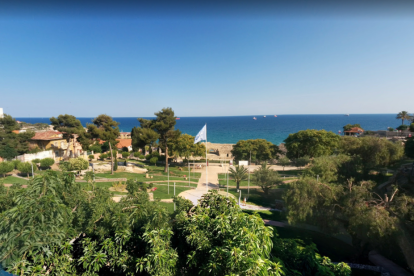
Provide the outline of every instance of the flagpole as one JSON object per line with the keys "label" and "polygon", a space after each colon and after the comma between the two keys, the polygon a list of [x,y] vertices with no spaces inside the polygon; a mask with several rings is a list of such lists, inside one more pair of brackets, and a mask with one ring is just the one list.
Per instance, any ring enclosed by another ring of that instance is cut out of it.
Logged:
{"label": "flagpole", "polygon": [[205,125],[206,127],[206,133],[205,131],[206,135],[206,181],[207,193],[208,191],[208,172],[207,165],[208,167],[207,156],[207,124]]}

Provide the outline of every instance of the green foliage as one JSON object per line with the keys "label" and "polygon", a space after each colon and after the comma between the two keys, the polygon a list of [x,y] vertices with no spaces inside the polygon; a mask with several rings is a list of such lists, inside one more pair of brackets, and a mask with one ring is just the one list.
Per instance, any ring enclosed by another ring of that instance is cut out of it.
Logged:
{"label": "green foliage", "polygon": [[301,275],[340,276],[351,276],[351,269],[346,263],[333,264],[329,258],[320,256],[317,252],[317,248],[314,244],[306,245],[300,240],[286,239],[274,238],[273,242],[274,246],[272,252],[275,259],[281,261],[286,272],[286,275]]}
{"label": "green foliage", "polygon": [[137,158],[141,156],[141,153],[137,151],[133,153],[133,156]]}
{"label": "green foliage", "polygon": [[177,156],[184,157],[188,160],[190,156],[197,157],[195,156],[200,156],[205,157],[205,153],[206,149],[204,144],[198,143],[194,144],[194,138],[196,137],[187,134],[183,134],[178,137],[178,138],[173,145],[172,148],[173,151]]}
{"label": "green foliage", "polygon": [[151,159],[149,160],[151,164],[156,165],[156,164],[158,161],[158,157],[151,157]]}
{"label": "green foliage", "polygon": [[50,168],[55,162],[53,158],[43,158],[45,159],[41,159],[40,162],[40,167],[43,168]]}
{"label": "green foliage", "polygon": [[37,170],[37,166],[31,162],[23,162],[19,164],[18,165],[18,170],[23,174],[27,174],[27,176],[28,178],[30,173],[31,174],[33,168],[33,172],[36,172]]}
{"label": "green foliage", "polygon": [[2,157],[4,159],[11,159],[17,156],[18,154],[18,152],[13,148],[8,145],[6,145],[0,148],[0,157]]}
{"label": "green foliage", "polygon": [[4,113],[3,118],[0,118],[0,128],[1,128],[7,133],[9,133],[13,131],[14,130],[18,130],[19,128],[19,126],[17,122],[11,115],[5,114]]}
{"label": "green foliage", "polygon": [[[63,133],[63,137],[69,142],[72,139],[74,139],[75,135],[81,136],[85,136],[85,130],[82,125],[80,121],[75,116],[66,114],[64,115],[59,115],[57,118],[53,117],[50,118],[51,124],[55,130],[59,131]],[[81,142],[82,146],[87,148],[90,145],[89,140],[85,146],[84,143],[84,139],[80,139],[79,141]]]}
{"label": "green foliage", "polygon": [[345,155],[340,155],[336,156],[321,156],[313,159],[310,166],[304,173],[304,175],[309,176],[315,178],[318,176],[320,181],[325,183],[336,182],[342,173],[345,180],[352,176],[355,177],[356,173],[356,169],[350,169],[352,168],[349,163],[353,163],[353,159],[349,156]]}
{"label": "green foliage", "polygon": [[256,162],[257,160],[266,161],[273,159],[277,159],[277,157],[281,152],[279,149],[279,147],[264,139],[258,139],[254,140],[241,140],[236,143],[233,147],[232,151],[231,151],[236,161],[245,160],[250,160],[250,152],[251,154],[251,162]]}
{"label": "green foliage", "polygon": [[122,152],[122,157],[125,158],[129,157],[131,154],[128,152]]}
{"label": "green foliage", "polygon": [[91,161],[95,158],[94,155],[92,155],[92,154],[88,156],[89,160]]}
{"label": "green foliage", "polygon": [[404,152],[406,156],[410,158],[414,158],[414,137],[411,137],[410,139],[409,137],[405,143],[404,148]]}
{"label": "green foliage", "polygon": [[[96,143],[91,146],[89,146],[89,150],[94,152],[95,153],[102,153],[102,148],[100,144],[96,142]],[[109,145],[108,148],[109,150]]]}
{"label": "green foliage", "polygon": [[106,159],[107,157],[108,159],[108,154],[102,153],[104,154],[100,154],[99,158],[102,160]]}
{"label": "green foliage", "polygon": [[348,124],[343,127],[344,132],[347,131],[348,131],[355,127],[363,129],[362,128],[360,124]]}
{"label": "green foliage", "polygon": [[70,166],[70,170],[80,172],[81,170],[85,170],[88,169],[89,164],[87,160],[86,160],[81,157],[76,157],[78,158],[73,158],[69,159]]}
{"label": "green foliage", "polygon": [[118,167],[118,162],[116,156],[114,160],[113,170],[116,171],[117,171]]}
{"label": "green foliage", "polygon": [[280,263],[270,261],[270,254],[272,247],[272,229],[265,226],[259,215],[251,215],[241,212],[234,199],[225,197],[213,192],[206,195],[201,199],[199,204],[187,213],[183,211],[177,215],[173,230],[175,234],[173,244],[177,245],[178,261],[179,267],[183,267],[182,275],[282,275],[283,271]]}
{"label": "green foliage", "polygon": [[243,166],[235,166],[234,168],[232,167],[229,168],[230,177],[234,179],[236,183],[237,191],[239,188],[240,182],[247,179],[248,177],[248,169]]}
{"label": "green foliage", "polygon": [[409,127],[409,131],[412,132],[414,132],[414,123],[411,123]]}
{"label": "green foliage", "polygon": [[0,174],[3,175],[4,178],[6,174],[10,172],[14,169],[14,163],[5,161],[1,162],[0,163]]}
{"label": "green foliage", "polygon": [[42,159],[35,158],[37,159],[33,159],[31,162],[35,164],[40,164],[41,160]]}
{"label": "green foliage", "polygon": [[11,162],[13,163],[14,167],[14,169],[17,169],[19,163],[20,165],[21,161],[16,159],[17,160],[12,160]]}
{"label": "green foliage", "polygon": [[406,120],[408,121],[412,119],[412,115],[411,117],[410,114],[406,111],[402,111],[398,113],[396,117],[396,119],[401,119],[402,121],[402,125],[404,125],[404,121]]}
{"label": "green foliage", "polygon": [[330,131],[328,132],[324,130],[311,130],[303,130],[293,134],[291,134],[284,140],[287,151],[286,156],[291,159],[299,158],[304,156],[308,156],[312,158],[324,155],[331,155],[338,146],[340,136],[337,135]]}
{"label": "green foliage", "polygon": [[396,128],[398,130],[404,131],[410,128],[410,126],[405,125],[401,125]]}
{"label": "green foliage", "polygon": [[360,160],[360,164],[363,170],[367,173],[371,169],[381,167],[386,167],[396,162],[402,158],[404,150],[403,146],[399,143],[392,142],[386,139],[373,137],[362,137],[358,138],[354,137],[349,137],[343,136],[340,141],[339,152],[352,156],[358,156]]}
{"label": "green foliage", "polygon": [[283,167],[283,170],[286,168],[284,167],[290,165],[291,162],[288,157],[284,156],[280,158],[279,159],[277,163],[279,165]]}
{"label": "green foliage", "polygon": [[[134,127],[131,132],[132,146],[134,151],[138,151],[140,148],[144,154],[147,145],[150,149],[156,140],[157,141],[159,137],[158,133],[154,130],[152,129],[150,125],[141,123],[141,127]],[[137,119],[141,122],[140,120],[143,120],[148,121],[144,119]]]}
{"label": "green foliage", "polygon": [[310,158],[307,156],[303,156],[301,157],[296,159],[295,162],[296,166],[299,167],[303,167],[309,164],[310,162]]}
{"label": "green foliage", "polygon": [[276,186],[283,183],[282,179],[279,176],[277,172],[271,169],[270,170],[270,166],[267,166],[267,162],[264,162],[259,169],[254,172],[253,177],[255,183],[262,188],[263,192],[267,195],[269,194],[270,189],[271,189]]}

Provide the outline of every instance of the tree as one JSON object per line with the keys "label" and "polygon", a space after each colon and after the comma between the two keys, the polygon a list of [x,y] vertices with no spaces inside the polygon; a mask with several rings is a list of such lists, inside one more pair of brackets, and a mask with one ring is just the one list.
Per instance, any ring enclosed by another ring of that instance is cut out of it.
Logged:
{"label": "tree", "polygon": [[104,154],[100,154],[99,158],[102,160],[103,160],[109,156],[107,154],[103,153]]}
{"label": "tree", "polygon": [[1,119],[0,117],[0,128],[2,128],[6,133],[10,133],[11,132],[14,130],[18,130],[19,128],[19,126],[17,122],[11,115],[6,114],[5,113]]}
{"label": "tree", "polygon": [[410,126],[405,125],[401,125],[396,128],[398,130],[404,131],[410,128]]}
{"label": "tree", "polygon": [[79,174],[81,170],[85,170],[88,169],[89,165],[88,161],[84,159],[81,157],[76,157],[78,158],[73,158],[69,159],[70,166],[70,170],[73,171],[77,171]]}
{"label": "tree", "polygon": [[[265,161],[272,159],[277,159],[279,154],[281,153],[279,147],[264,139],[257,139],[255,140],[241,140],[236,143],[233,147],[231,152],[236,162],[242,160],[250,160],[254,162],[258,160]],[[251,159],[249,158],[251,153]]]}
{"label": "tree", "polygon": [[291,159],[299,158],[304,156],[315,157],[332,154],[337,147],[341,136],[339,136],[330,131],[328,132],[324,130],[311,130],[303,130],[293,134],[291,134],[284,140],[287,151],[286,156]]}
{"label": "tree", "polygon": [[363,129],[362,128],[360,124],[359,124],[348,124],[343,127],[344,132],[347,131],[351,130],[351,129],[356,127],[359,128]]}
{"label": "tree", "polygon": [[45,159],[41,159],[40,162],[40,167],[45,168],[50,168],[55,162],[53,158],[43,158]]}
{"label": "tree", "polygon": [[310,158],[307,156],[301,156],[303,157],[298,158],[295,160],[296,166],[300,167],[304,167],[310,163]]}
{"label": "tree", "polygon": [[8,162],[4,161],[5,162],[0,162],[0,174],[2,174],[4,178],[6,175],[6,174],[12,171],[13,171],[14,167],[14,164],[12,162]]}
{"label": "tree", "polygon": [[4,145],[6,146],[0,148],[0,157],[2,157],[4,159],[11,159],[17,156],[18,154],[16,150],[8,145]]}
{"label": "tree", "polygon": [[271,169],[270,170],[270,166],[267,166],[267,162],[264,162],[259,169],[254,172],[253,177],[256,184],[261,187],[266,196],[267,194],[268,196],[270,189],[271,189],[277,185],[283,183],[277,172]]}
{"label": "tree", "polygon": [[115,121],[109,115],[102,114],[92,120],[93,124],[88,124],[87,127],[88,130],[87,135],[92,139],[99,139],[108,142],[111,153],[111,174],[113,174],[113,170],[114,164],[113,158],[112,147],[116,145],[119,142],[116,140],[119,135],[119,126],[118,128],[119,123]]}
{"label": "tree", "polygon": [[118,167],[118,164],[117,157],[115,157],[114,168],[113,166],[113,171],[117,171]]}
{"label": "tree", "polygon": [[[88,148],[90,149],[89,150],[94,152],[92,153],[102,153],[102,149],[100,144],[97,142]],[[109,149],[109,146],[108,147]]]}
{"label": "tree", "polygon": [[406,156],[410,158],[414,158],[414,137],[411,137],[410,139],[409,137],[405,143],[404,148],[404,152]]}
{"label": "tree", "polygon": [[122,152],[122,157],[125,159],[130,156],[130,153],[128,152]]}
{"label": "tree", "polygon": [[396,117],[396,119],[401,119],[402,121],[402,125],[404,125],[404,121],[406,120],[408,121],[412,119],[412,115],[411,117],[407,111],[402,111],[398,113]]}
{"label": "tree", "polygon": [[248,175],[248,169],[243,166],[235,166],[235,168],[231,168],[229,169],[230,175],[236,182],[237,190],[239,190],[239,185],[241,182],[242,181],[247,179]]}
{"label": "tree", "polygon": [[10,161],[13,163],[14,167],[14,169],[17,169],[19,163],[20,165],[21,161],[17,159],[15,160]]}
{"label": "tree", "polygon": [[138,127],[134,127],[131,132],[132,146],[134,151],[138,151],[140,148],[142,151],[142,153],[145,153],[145,147],[149,145],[149,149],[152,149],[152,145],[159,139],[159,136],[157,132],[151,128],[151,124],[145,122],[147,121],[151,122],[151,121],[140,118],[138,120],[142,126]]}
{"label": "tree", "polygon": [[205,153],[206,149],[204,144],[198,143],[194,144],[194,138],[196,137],[187,134],[183,134],[179,136],[179,137],[172,146],[172,152],[177,155],[181,157],[186,157],[184,158],[188,161],[190,156],[205,156]]}
{"label": "tree", "polygon": [[37,166],[30,162],[23,162],[19,164],[18,165],[18,170],[23,174],[27,174],[27,177],[29,177],[29,174],[32,173],[32,168],[34,173],[36,170],[37,172]]}
{"label": "tree", "polygon": [[158,157],[151,157],[153,158],[149,158],[151,159],[149,160],[151,164],[155,165],[155,167],[158,160]]}
{"label": "tree", "polygon": [[[69,150],[71,142],[74,148],[75,142],[75,138],[82,136],[85,132],[85,131],[80,121],[75,116],[66,114],[64,115],[60,115],[56,118],[54,117],[50,117],[51,125],[53,125],[54,130],[56,130],[63,133],[63,137],[67,140],[68,144],[68,148],[66,152],[67,156],[69,155],[70,150]],[[75,152],[75,150],[73,147],[73,152]]]}
{"label": "tree", "polygon": [[283,167],[283,172],[285,168],[285,166],[286,166],[290,165],[291,161],[285,156],[284,156],[280,158],[279,157],[278,164]]}
{"label": "tree", "polygon": [[95,157],[94,155],[89,155],[88,157],[91,162]]}

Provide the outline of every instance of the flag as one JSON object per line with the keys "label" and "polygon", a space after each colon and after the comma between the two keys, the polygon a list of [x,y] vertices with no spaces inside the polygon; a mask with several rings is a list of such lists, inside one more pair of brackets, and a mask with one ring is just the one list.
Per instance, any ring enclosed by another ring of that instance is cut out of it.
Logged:
{"label": "flag", "polygon": [[203,140],[207,140],[207,135],[206,124],[199,132],[196,136],[194,140],[194,144],[198,142]]}

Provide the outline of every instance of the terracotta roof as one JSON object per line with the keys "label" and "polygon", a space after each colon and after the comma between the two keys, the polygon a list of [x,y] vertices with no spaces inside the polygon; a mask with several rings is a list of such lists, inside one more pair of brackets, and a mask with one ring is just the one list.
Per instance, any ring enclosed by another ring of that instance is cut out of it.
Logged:
{"label": "terracotta roof", "polygon": [[348,130],[344,132],[356,133],[360,132],[364,132],[364,130],[360,128],[356,127],[351,128],[350,130]]}
{"label": "terracotta roof", "polygon": [[34,137],[31,138],[31,140],[54,140],[63,139],[62,134],[61,132],[53,131],[46,131],[42,132],[36,132]]}
{"label": "terracotta roof", "polygon": [[19,130],[14,130],[11,132],[18,134],[19,134]]}
{"label": "terracotta roof", "polygon": [[117,148],[129,147],[132,146],[132,139],[117,139],[115,140],[119,141],[117,145]]}

